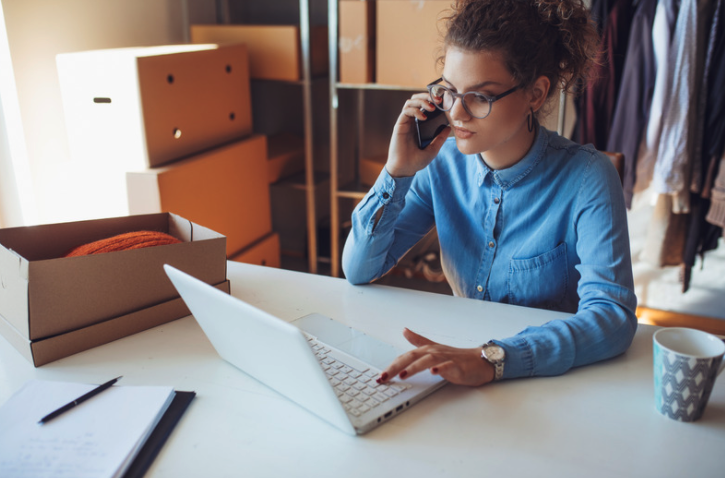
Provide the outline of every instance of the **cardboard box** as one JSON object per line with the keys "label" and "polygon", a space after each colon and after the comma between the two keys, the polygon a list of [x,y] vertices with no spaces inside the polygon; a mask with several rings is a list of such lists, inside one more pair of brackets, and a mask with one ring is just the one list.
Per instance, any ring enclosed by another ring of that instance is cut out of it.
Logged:
{"label": "cardboard box", "polygon": [[342,0],[339,3],[339,56],[340,82],[357,84],[370,83],[374,82],[375,54],[375,9],[376,1]]}
{"label": "cardboard box", "polygon": [[265,266],[278,268],[281,266],[280,249],[280,242],[278,233],[272,233],[253,244],[243,251],[228,260],[239,262]]}
{"label": "cardboard box", "polygon": [[440,77],[435,61],[442,54],[443,26],[439,21],[450,7],[450,0],[405,1],[401,0],[386,0],[377,2],[376,75],[378,84],[421,88]]}
{"label": "cardboard box", "polygon": [[[251,78],[256,79],[298,81],[303,77],[300,32],[299,27],[294,25],[191,25],[191,43],[246,44],[249,52]],[[325,75],[329,72],[328,29],[324,26],[311,26],[310,31],[310,67],[312,77]]]}
{"label": "cardboard box", "polygon": [[227,255],[231,256],[272,231],[272,224],[267,161],[267,142],[265,136],[255,135],[249,138],[193,156],[166,166],[135,172],[128,172],[126,176],[128,193],[129,209],[132,214],[141,214],[163,212],[174,212],[225,235]]}
{"label": "cardboard box", "polygon": [[[174,214],[155,214],[37,226],[0,229],[0,333],[30,361],[37,366],[154,326],[188,315],[188,311],[162,269],[163,264],[170,264],[224,290],[229,290],[226,274],[225,237]],[[163,231],[181,239],[182,243],[141,249],[69,258],[62,257],[74,247],[123,233],[142,230]]]}
{"label": "cardboard box", "polygon": [[62,54],[56,57],[71,153],[75,161],[93,163],[101,161],[110,165],[125,165],[125,171],[158,166],[218,145],[247,136],[253,131],[247,48],[242,45],[178,45],[158,47],[115,49]]}
{"label": "cardboard box", "polygon": [[368,186],[372,186],[375,182],[380,174],[387,160],[387,155],[382,155],[380,156],[361,158],[359,165],[359,175],[361,184]]}
{"label": "cardboard box", "polygon": [[268,137],[268,161],[269,183],[271,184],[300,172],[304,170],[305,162],[305,153],[304,142],[302,138],[296,135],[287,133],[282,133]]}

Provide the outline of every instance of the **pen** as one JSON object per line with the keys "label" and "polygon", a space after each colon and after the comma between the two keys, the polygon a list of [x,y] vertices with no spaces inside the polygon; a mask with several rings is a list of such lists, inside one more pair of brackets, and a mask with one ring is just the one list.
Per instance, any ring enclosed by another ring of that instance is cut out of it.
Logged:
{"label": "pen", "polygon": [[100,385],[92,390],[54,411],[45,416],[39,420],[38,424],[44,424],[87,400],[109,388],[123,377],[120,376]]}

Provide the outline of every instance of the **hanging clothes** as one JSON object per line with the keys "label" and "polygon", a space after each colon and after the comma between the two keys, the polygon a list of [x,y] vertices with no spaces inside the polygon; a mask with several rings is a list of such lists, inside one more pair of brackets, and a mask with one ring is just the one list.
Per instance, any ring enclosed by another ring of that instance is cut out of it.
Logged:
{"label": "hanging clothes", "polygon": [[703,75],[701,83],[699,109],[704,114],[698,115],[695,150],[693,162],[690,200],[691,202],[691,217],[684,250],[680,276],[684,293],[688,290],[696,256],[700,256],[703,262],[705,252],[716,249],[718,245],[718,240],[722,233],[722,228],[707,221],[706,216],[711,204],[710,198],[711,188],[717,164],[710,152],[712,148],[723,141],[720,137],[713,137],[713,131],[718,129],[718,118],[722,124],[725,114],[722,110],[722,83],[713,82],[713,77],[717,76],[718,68],[725,60],[721,57],[717,57],[718,51],[724,42],[723,15],[725,11],[725,0],[713,0],[714,12],[709,30]]}
{"label": "hanging clothes", "polygon": [[698,140],[697,135],[698,115],[704,115],[704,111],[699,110],[698,96],[700,84],[698,80],[703,75],[708,20],[711,16],[712,0],[682,0],[678,14],[671,46],[667,70],[668,78],[668,87],[665,93],[665,105],[657,157],[653,174],[653,187],[657,193],[673,195],[673,213],[689,213],[691,170]]}
{"label": "hanging clothes", "polygon": [[706,108],[702,144],[703,171],[707,171],[713,168],[713,163],[718,164],[720,158],[725,151],[725,92],[723,88],[725,84],[725,0],[718,0],[712,22],[710,42],[708,55],[711,60],[707,81],[708,97],[706,101]]}
{"label": "hanging clothes", "polygon": [[[637,157],[637,165],[636,170],[645,174],[637,174],[637,180],[642,183],[650,183],[653,169],[657,159],[660,135],[662,131],[662,119],[664,114],[666,94],[669,88],[669,69],[670,49],[679,6],[678,0],[659,0],[656,9],[652,29],[652,38],[656,69],[654,89],[652,94],[651,105],[647,124]],[[639,189],[646,189],[646,185],[642,184]]]}
{"label": "hanging clothes", "polygon": [[598,150],[606,150],[611,125],[622,75],[634,8],[631,0],[614,0],[603,30],[600,63],[595,69],[593,76],[588,82],[582,93],[579,116],[580,138],[582,144],[592,143]]}
{"label": "hanging clothes", "polygon": [[712,189],[711,196],[711,206],[705,219],[712,224],[725,228],[725,155],[724,153],[719,162],[719,170]]}
{"label": "hanging clothes", "polygon": [[658,0],[640,0],[634,11],[621,83],[606,149],[613,152],[621,152],[624,156],[623,186],[626,206],[630,209],[636,178],[636,168],[639,146],[649,118],[655,84],[656,68],[652,30]]}

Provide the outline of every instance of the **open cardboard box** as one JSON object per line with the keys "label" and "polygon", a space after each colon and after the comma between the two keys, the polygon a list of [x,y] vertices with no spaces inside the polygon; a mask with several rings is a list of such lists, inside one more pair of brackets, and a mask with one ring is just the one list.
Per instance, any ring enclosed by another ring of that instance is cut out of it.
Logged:
{"label": "open cardboard box", "polygon": [[[229,293],[229,283],[226,278],[226,237],[174,214],[154,214],[37,226],[0,229],[0,333],[34,365],[39,366],[58,359],[188,315],[189,311],[166,276],[162,266],[168,263]],[[165,232],[184,241],[177,244],[69,258],[62,257],[74,247],[123,233],[142,230]]]}

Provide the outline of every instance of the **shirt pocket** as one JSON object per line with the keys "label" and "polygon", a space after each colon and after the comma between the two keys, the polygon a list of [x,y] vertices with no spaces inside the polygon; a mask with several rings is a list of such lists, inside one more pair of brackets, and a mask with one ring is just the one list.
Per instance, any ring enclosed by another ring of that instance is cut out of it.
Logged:
{"label": "shirt pocket", "polygon": [[511,259],[509,271],[508,284],[509,303],[517,305],[547,309],[559,310],[565,300],[568,283],[568,273],[566,249],[566,243],[562,242],[554,249],[532,258],[522,259]]}

